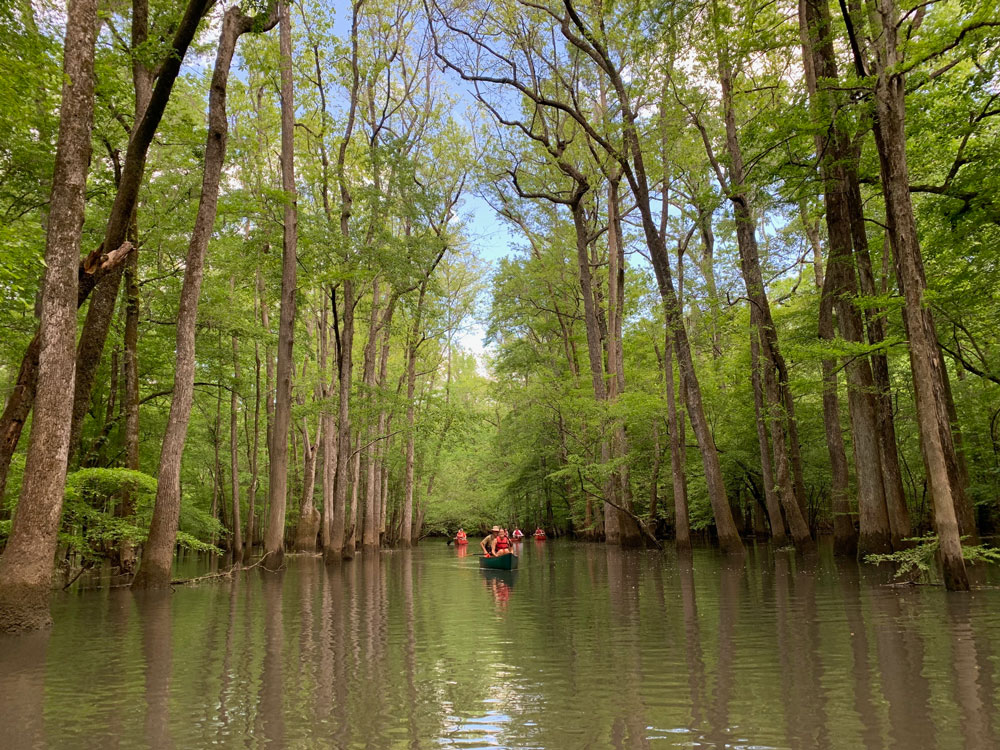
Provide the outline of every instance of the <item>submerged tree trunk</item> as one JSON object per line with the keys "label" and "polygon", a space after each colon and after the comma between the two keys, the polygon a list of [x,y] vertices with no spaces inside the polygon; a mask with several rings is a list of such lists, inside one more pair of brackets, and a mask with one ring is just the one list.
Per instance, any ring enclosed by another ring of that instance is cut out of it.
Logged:
{"label": "submerged tree trunk", "polygon": [[9,539],[0,562],[0,631],[20,632],[50,625],[49,596],[67,470],[75,363],[74,351],[78,289],[78,267],[90,155],[94,97],[94,61],[97,30],[97,5],[95,0],[73,0],[68,5],[59,132],[51,194],[40,327],[40,348],[36,411],[30,436],[24,480]]}
{"label": "submerged tree trunk", "polygon": [[225,156],[228,126],[225,110],[228,76],[237,41],[243,33],[270,29],[276,21],[273,15],[265,20],[246,16],[234,5],[224,16],[209,98],[209,124],[201,195],[194,229],[188,251],[178,313],[174,389],[160,457],[157,492],[149,535],[136,576],[132,584],[133,588],[159,588],[169,586],[180,508],[180,480],[181,462],[193,398],[197,310],[208,243],[214,227],[221,174]]}
{"label": "submerged tree trunk", "polygon": [[287,490],[288,444],[291,414],[294,326],[296,311],[297,244],[297,198],[294,170],[294,103],[290,4],[285,0],[279,3],[280,12],[279,39],[280,44],[281,156],[282,189],[284,193],[282,275],[278,339],[275,407],[270,449],[269,476],[269,512],[264,551],[265,567],[272,570],[280,568],[283,562]]}

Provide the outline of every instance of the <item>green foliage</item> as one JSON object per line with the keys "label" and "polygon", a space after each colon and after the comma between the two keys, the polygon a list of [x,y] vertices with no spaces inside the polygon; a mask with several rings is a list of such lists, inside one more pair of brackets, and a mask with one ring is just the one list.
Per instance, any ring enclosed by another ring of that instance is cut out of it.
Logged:
{"label": "green foliage", "polygon": [[[940,542],[935,534],[929,534],[923,536],[904,540],[913,546],[891,553],[866,555],[865,561],[871,564],[893,563],[896,567],[895,578],[900,579],[907,578],[913,580],[929,581],[937,569],[936,560]],[[968,564],[987,563],[1000,563],[1000,549],[981,545],[966,545],[962,544],[962,556]]]}

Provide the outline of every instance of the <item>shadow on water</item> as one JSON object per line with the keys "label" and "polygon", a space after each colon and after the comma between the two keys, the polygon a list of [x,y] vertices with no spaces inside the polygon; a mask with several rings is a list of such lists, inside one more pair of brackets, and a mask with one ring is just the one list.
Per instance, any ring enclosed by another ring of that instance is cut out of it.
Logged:
{"label": "shadow on water", "polygon": [[734,563],[710,550],[645,552],[552,541],[524,544],[518,571],[484,571],[443,545],[359,556],[350,563],[328,566],[314,557],[289,557],[287,571],[275,574],[254,570],[220,581],[163,592],[93,591],[54,599],[55,628],[49,633],[0,640],[0,716],[3,748],[198,747],[422,748],[791,748],[807,750],[870,748],[994,748],[998,743],[996,670],[1000,632],[1000,591],[985,589],[964,596],[933,589],[886,588],[884,572],[866,572],[827,553],[811,559],[757,545],[744,563]]}

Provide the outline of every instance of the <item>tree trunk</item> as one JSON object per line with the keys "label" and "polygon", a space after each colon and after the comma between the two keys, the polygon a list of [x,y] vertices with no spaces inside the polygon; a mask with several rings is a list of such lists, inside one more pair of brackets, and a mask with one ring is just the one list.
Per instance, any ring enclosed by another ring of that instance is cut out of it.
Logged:
{"label": "tree trunk", "polygon": [[85,203],[85,191],[91,151],[94,93],[94,59],[97,30],[97,9],[95,0],[73,0],[68,4],[59,131],[51,195],[45,259],[46,267],[42,296],[37,406],[30,437],[24,479],[9,538],[0,561],[0,632],[20,632],[50,625],[49,596],[67,469],[75,364],[74,351],[78,289],[78,267]]}
{"label": "tree trunk", "polygon": [[945,583],[948,590],[969,590],[969,583],[962,554],[955,499],[948,468],[947,454],[954,451],[936,332],[930,311],[925,305],[926,282],[909,187],[905,126],[905,77],[899,70],[901,61],[898,44],[899,10],[894,0],[870,0],[872,16],[882,19],[877,37],[873,73],[875,77],[875,131],[889,236],[894,256],[898,283],[904,298],[903,319],[908,337],[918,425],[928,482],[930,487]]}
{"label": "tree trunk", "polygon": [[317,432],[315,441],[310,441],[308,422],[304,417],[302,423],[303,460],[304,468],[303,488],[299,519],[296,530],[294,550],[305,552],[315,552],[320,523],[320,512],[315,508],[314,499],[318,453],[322,440],[323,419],[321,417],[317,425]]}
{"label": "tree trunk", "polygon": [[[241,382],[238,342],[237,335],[233,335],[231,340],[232,346],[234,374],[230,405],[230,459],[232,510],[232,539],[233,563],[238,566],[242,558],[243,549],[240,496],[239,465],[238,454],[238,424],[237,420],[238,406],[238,392]],[[230,289],[232,293],[235,289],[235,277],[231,277]]]}
{"label": "tree trunk", "polygon": [[243,565],[249,565],[252,559],[255,536],[256,494],[259,482],[259,450],[261,391],[261,361],[259,344],[255,339],[254,346],[254,391],[255,397],[252,435],[247,435],[248,457],[250,468],[250,483],[247,493],[247,518],[243,561]]}
{"label": "tree trunk", "polygon": [[[368,445],[365,449],[365,469],[364,524],[362,534],[362,548],[367,551],[378,549],[378,512],[376,502],[376,459],[377,453],[376,442],[380,434],[377,422],[369,418],[367,434]],[[363,380],[366,396],[371,408],[369,413],[374,413],[376,395],[375,391],[376,383],[377,348],[379,333],[378,323],[379,313],[379,284],[377,276],[373,282],[371,314],[369,324],[368,337],[364,351]]]}
{"label": "tree trunk", "polygon": [[[841,428],[836,361],[825,357],[821,362],[823,389],[822,395],[825,436],[831,467],[831,503],[833,516],[834,550],[836,555],[853,556],[857,554],[857,535],[850,506],[849,469]],[[828,274],[825,280],[822,265],[818,226],[811,230],[807,228],[810,241],[813,245],[815,258],[814,265],[817,286],[821,291],[818,325],[819,338],[830,346],[835,338],[833,312],[834,302]],[[803,211],[803,222],[809,222]]]}
{"label": "tree trunk", "polygon": [[761,461],[761,472],[765,507],[770,525],[772,542],[778,547],[787,545],[787,538],[784,519],[781,512],[780,501],[777,494],[777,484],[775,483],[767,423],[768,423],[761,363],[759,336],[755,326],[751,326],[750,337],[751,365],[751,381],[754,399],[755,417]]}
{"label": "tree trunk", "polygon": [[685,552],[691,550],[691,543],[685,465],[685,448],[681,439],[680,423],[683,419],[683,413],[679,413],[675,396],[673,354],[669,328],[665,327],[664,369],[668,415],[668,423],[670,446],[672,483],[675,517],[675,543],[678,551]]}
{"label": "tree trunk", "polygon": [[[225,109],[228,77],[232,59],[238,39],[243,33],[262,29],[258,17],[246,17],[235,5],[224,16],[209,98],[209,123],[202,188],[196,220],[186,260],[177,323],[174,390],[160,457],[157,492],[149,535],[136,576],[132,584],[133,588],[160,588],[169,586],[181,502],[180,483],[181,460],[193,401],[197,312],[206,252],[215,222],[220,180],[225,157],[228,126]],[[265,29],[274,26],[274,18],[264,20]]]}
{"label": "tree trunk", "polygon": [[814,547],[806,521],[804,490],[795,479],[790,454],[798,452],[798,447],[790,448],[785,437],[797,439],[793,401],[788,384],[787,371],[779,346],[762,275],[754,219],[748,196],[744,191],[745,174],[742,150],[738,135],[733,98],[732,71],[725,42],[718,39],[718,64],[722,95],[726,135],[726,148],[730,161],[728,181],[721,178],[722,173],[713,156],[713,164],[734,210],[741,269],[750,303],[750,317],[759,337],[759,354],[763,370],[764,392],[771,406],[763,412],[771,414],[771,448],[773,452],[775,491],[785,511],[785,518],[797,550],[803,551]]}
{"label": "tree trunk", "polygon": [[[139,392],[137,351],[138,347],[139,298],[137,254],[131,252],[125,273],[126,285],[126,318],[125,322],[123,367],[124,391],[122,407],[124,418],[124,443],[127,469],[140,470],[139,455]],[[136,560],[136,549],[129,541],[123,540],[118,547],[118,565],[121,572],[132,574]],[[123,494],[119,515],[125,519],[135,514],[135,499],[127,489]]]}
{"label": "tree trunk", "polygon": [[407,421],[407,439],[405,451],[404,496],[399,542],[404,548],[412,545],[413,508],[414,489],[415,439],[414,431],[415,421],[415,408],[414,401],[416,373],[417,338],[420,334],[420,314],[427,284],[421,286],[416,316],[411,330],[407,351],[406,365],[407,403],[406,417]]}
{"label": "tree trunk", "polygon": [[[139,394],[138,371],[138,330],[140,307],[138,277],[138,255],[134,252],[129,254],[125,270],[126,296],[123,368],[124,391],[122,401],[122,408],[124,419],[124,443],[126,458],[126,468],[139,471]],[[135,56],[132,65],[133,84],[135,95],[134,124],[139,124],[148,105],[154,80],[153,73],[142,60],[140,56]],[[148,0],[133,0],[131,48],[137,49],[148,41]],[[127,539],[119,543],[117,563],[120,571],[127,574],[133,574],[136,562],[136,549]],[[119,513],[124,519],[135,514],[135,500],[127,489],[123,493]],[[139,244],[137,218],[137,211],[134,211],[127,238],[136,248]]]}
{"label": "tree trunk", "polygon": [[283,562],[287,491],[288,445],[291,412],[294,329],[296,310],[297,242],[297,201],[294,170],[294,103],[290,4],[285,0],[280,0],[279,23],[281,99],[281,162],[282,188],[285,195],[283,225],[282,277],[278,340],[275,409],[270,449],[269,478],[269,513],[264,552],[266,568],[273,570],[280,568]]}
{"label": "tree trunk", "polygon": [[[861,343],[865,340],[862,319],[855,302],[858,291],[857,277],[852,253],[857,244],[849,208],[849,188],[844,164],[851,156],[847,135],[835,121],[836,108],[835,93],[818,89],[818,79],[837,80],[836,60],[830,32],[829,10],[826,0],[800,0],[800,32],[807,83],[815,118],[831,131],[815,135],[816,152],[828,155],[820,163],[829,240],[829,253],[823,295],[830,298],[837,311],[837,322],[844,340]],[[905,507],[887,505],[884,478],[886,450],[884,435],[878,424],[875,382],[869,360],[853,358],[845,365],[857,476],[860,531],[858,550],[860,555],[886,552],[899,545],[904,529],[908,534],[908,523],[905,519]]]}
{"label": "tree trunk", "polygon": [[[891,386],[886,353],[877,350],[870,356],[874,387],[876,417],[879,433],[879,454],[883,487],[892,535],[900,540],[910,536],[911,528],[904,490],[895,430]],[[872,299],[888,289],[884,286],[876,287],[868,244],[863,202],[858,175],[859,151],[855,148],[844,156],[847,204],[861,293]],[[876,307],[865,310],[869,344],[880,347],[886,339],[886,319],[884,311]]]}
{"label": "tree trunk", "polygon": [[343,320],[337,356],[339,365],[339,407],[337,423],[337,455],[330,546],[323,551],[328,562],[343,560],[349,478],[352,446],[350,399],[353,365],[353,346],[355,305],[353,281],[348,278],[343,280]]}
{"label": "tree trunk", "polygon": [[[625,270],[624,244],[618,207],[620,174],[609,179],[608,192],[608,246],[609,250],[607,359],[608,363],[608,401],[613,404],[625,390],[623,344],[624,292]],[[624,511],[614,511],[618,516],[619,540],[623,546],[634,547],[643,544],[643,535],[637,523],[629,511],[633,511],[628,468],[627,462],[617,469],[613,478],[617,485],[616,495]],[[615,459],[628,457],[629,447],[625,425],[620,423],[615,426],[612,437],[612,454]]]}
{"label": "tree trunk", "polygon": [[351,559],[355,556],[357,543],[358,513],[359,482],[360,462],[361,453],[360,449],[361,433],[359,429],[351,455],[351,468],[350,472],[351,492],[351,498],[349,522],[343,550],[343,559]]}
{"label": "tree trunk", "polygon": [[[688,413],[698,444],[702,459],[710,502],[713,510],[720,547],[728,554],[743,555],[745,550],[737,530],[727,498],[716,447],[704,410],[700,387],[686,330],[670,270],[667,248],[657,229],[652,213],[648,183],[643,157],[633,115],[629,113],[625,130],[626,146],[632,160],[623,159],[623,166],[639,210],[644,237],[649,251],[680,371]],[[619,80],[615,85],[623,104],[628,102],[623,96],[624,87]]]}

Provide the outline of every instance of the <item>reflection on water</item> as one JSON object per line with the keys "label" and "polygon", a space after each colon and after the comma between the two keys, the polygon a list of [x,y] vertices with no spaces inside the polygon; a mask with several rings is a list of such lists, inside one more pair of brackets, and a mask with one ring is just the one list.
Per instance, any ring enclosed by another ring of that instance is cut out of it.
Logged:
{"label": "reflection on water", "polygon": [[60,595],[54,600],[52,633],[0,639],[0,746],[7,748],[147,747],[472,748],[932,748],[992,749],[998,746],[996,658],[1000,652],[1000,591],[985,588],[971,595],[951,595],[940,589],[886,589],[880,575],[860,575],[856,566],[824,555],[812,560],[758,546],[742,566],[704,549],[686,556],[551,542],[524,544],[518,571],[483,571],[465,550],[432,542],[417,550],[365,555],[339,566],[326,567],[315,557],[292,557],[283,573],[246,572],[235,580],[140,594],[119,590]]}

